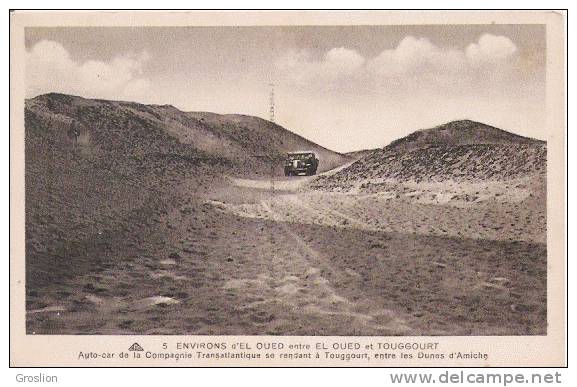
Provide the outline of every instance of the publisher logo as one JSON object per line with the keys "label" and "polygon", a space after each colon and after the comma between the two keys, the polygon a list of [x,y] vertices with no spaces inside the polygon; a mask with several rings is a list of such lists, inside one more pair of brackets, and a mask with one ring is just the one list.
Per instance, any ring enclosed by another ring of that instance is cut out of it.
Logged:
{"label": "publisher logo", "polygon": [[133,343],[129,348],[128,350],[131,351],[144,351],[144,350],[141,345],[137,343]]}

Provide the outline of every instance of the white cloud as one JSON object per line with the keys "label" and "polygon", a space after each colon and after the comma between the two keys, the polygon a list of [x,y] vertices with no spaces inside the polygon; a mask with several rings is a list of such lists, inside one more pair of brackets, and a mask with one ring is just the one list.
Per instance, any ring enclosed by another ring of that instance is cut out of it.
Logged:
{"label": "white cloud", "polygon": [[511,72],[517,48],[508,37],[486,34],[481,36],[477,42],[472,43],[464,49],[441,47],[434,44],[428,39],[408,36],[401,40],[396,47],[383,51],[373,58],[365,58],[355,50],[344,48],[333,48],[316,60],[309,51],[296,51],[290,52],[276,62],[277,67],[286,79],[298,84],[316,86],[325,83],[330,84],[337,80],[347,82],[352,89],[360,85],[364,87],[369,84],[380,87],[384,84],[394,87],[410,84],[420,87],[436,86],[440,84],[467,85],[474,78],[484,77],[494,79]]}
{"label": "white cloud", "polygon": [[323,60],[320,65],[322,71],[337,75],[351,73],[363,65],[365,60],[359,53],[354,50],[350,50],[343,47],[338,48],[334,48],[327,52]]}
{"label": "white cloud", "polygon": [[478,42],[469,45],[466,50],[466,56],[471,64],[488,63],[492,63],[504,61],[513,56],[517,50],[517,48],[511,40],[503,36],[497,36],[486,34],[481,36]]}
{"label": "white cloud", "polygon": [[428,39],[409,36],[403,39],[394,49],[386,50],[370,61],[370,69],[380,76],[388,78],[405,76],[406,75],[414,75],[436,73],[454,73],[456,69],[462,69],[465,57],[463,52],[455,49],[443,49],[438,47],[431,43]]}
{"label": "white cloud", "polygon": [[275,64],[278,70],[292,80],[298,83],[305,82],[320,78],[325,80],[329,78],[333,80],[352,75],[364,65],[366,61],[364,57],[357,52],[343,47],[330,49],[319,59],[314,58],[310,51],[305,50],[295,51],[290,51],[284,56],[278,59]]}
{"label": "white cloud", "polygon": [[90,60],[82,62],[73,61],[67,50],[58,42],[44,40],[35,44],[26,54],[26,92],[28,97],[51,92],[60,92],[94,98],[123,99],[141,99],[151,83],[143,76],[143,64],[151,58],[146,52],[115,57],[109,61]]}

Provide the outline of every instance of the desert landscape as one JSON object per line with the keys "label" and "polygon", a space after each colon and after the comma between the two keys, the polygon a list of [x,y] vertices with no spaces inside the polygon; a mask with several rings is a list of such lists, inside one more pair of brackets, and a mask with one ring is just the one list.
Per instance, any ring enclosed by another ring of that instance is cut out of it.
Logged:
{"label": "desert landscape", "polygon": [[[309,335],[543,335],[547,333],[546,143],[474,121],[461,120],[414,132],[383,147],[344,154],[328,150],[272,122],[252,116],[180,111],[172,106],[89,99],[51,92],[25,101],[26,254],[26,329],[28,334]],[[318,175],[284,177],[283,164],[287,151],[312,150],[320,160]],[[70,128],[78,128],[78,137],[71,136]]]}

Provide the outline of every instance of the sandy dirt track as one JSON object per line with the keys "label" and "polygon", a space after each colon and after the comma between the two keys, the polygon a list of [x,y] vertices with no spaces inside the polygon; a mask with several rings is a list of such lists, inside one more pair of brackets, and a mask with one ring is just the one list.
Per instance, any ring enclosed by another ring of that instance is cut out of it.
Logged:
{"label": "sandy dirt track", "polygon": [[399,335],[491,335],[543,334],[546,330],[546,253],[541,216],[534,207],[510,202],[488,202],[472,205],[421,203],[411,195],[352,195],[309,190],[310,177],[276,180],[271,191],[271,181],[228,179],[201,193],[192,194],[195,181],[191,178],[174,188],[181,200],[151,218],[151,225],[132,231],[145,235],[135,246],[129,242],[103,254],[102,265],[87,272],[45,287],[30,298],[27,320],[29,333],[142,334]]}

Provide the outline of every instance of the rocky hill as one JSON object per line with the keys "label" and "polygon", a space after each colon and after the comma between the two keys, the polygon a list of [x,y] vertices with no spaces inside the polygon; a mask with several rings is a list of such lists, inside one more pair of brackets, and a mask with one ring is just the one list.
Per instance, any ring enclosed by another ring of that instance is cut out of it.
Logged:
{"label": "rocky hill", "polygon": [[[273,164],[275,174],[281,174],[285,152],[297,149],[314,150],[320,156],[323,168],[330,168],[348,160],[346,156],[325,149],[277,125],[255,117],[183,112],[170,105],[143,105],[137,103],[86,99],[74,96],[51,93],[27,100],[25,104],[25,159],[27,276],[35,285],[59,281],[52,273],[67,273],[74,276],[73,271],[90,264],[113,244],[119,249],[118,243],[131,240],[128,251],[134,251],[146,236],[143,230],[157,222],[175,201],[188,200],[219,181],[221,175],[252,175],[269,176]],[[174,190],[185,179],[193,182],[186,198],[177,198]]]}
{"label": "rocky hill", "polygon": [[315,184],[318,188],[340,188],[345,189],[355,186],[387,181],[400,182],[438,182],[450,180],[459,182],[494,181],[507,180],[530,175],[546,173],[546,144],[541,141],[524,137],[473,121],[456,121],[434,128],[415,132],[390,144],[382,149],[369,153],[348,167],[333,175],[319,178]]}
{"label": "rocky hill", "polygon": [[146,105],[129,102],[84,99],[80,97],[51,93],[26,101],[27,117],[58,123],[61,127],[54,132],[55,140],[65,143],[71,143],[66,129],[73,123],[81,129],[80,141],[84,148],[120,152],[144,159],[169,156],[219,161],[230,166],[229,172],[235,174],[270,174],[271,159],[275,174],[282,174],[282,164],[287,152],[301,150],[312,150],[320,157],[319,171],[329,170],[350,160],[347,156],[326,149],[280,126],[257,117],[238,115],[224,115],[202,112],[183,112],[170,105]]}
{"label": "rocky hill", "polygon": [[[252,162],[256,159],[263,160],[272,157],[277,175],[283,174],[283,170],[281,167],[287,152],[303,150],[314,151],[320,160],[318,172],[323,172],[344,164],[352,159],[346,155],[331,151],[285,129],[277,124],[252,116],[232,114],[224,115],[202,112],[190,112],[185,114],[193,121],[192,126],[211,133],[210,140],[204,143],[196,143],[198,147],[233,160],[239,160],[242,164]],[[192,136],[185,131],[177,134],[182,141]],[[242,171],[243,167],[239,165],[238,170]],[[271,165],[266,160],[266,166]],[[215,138],[218,142],[212,143]]]}
{"label": "rocky hill", "polygon": [[361,159],[378,150],[379,149],[362,149],[364,150],[353,151],[345,153],[348,156],[352,159],[355,160]]}
{"label": "rocky hill", "polygon": [[544,144],[541,141],[521,136],[481,123],[469,120],[457,120],[433,128],[420,130],[416,131],[405,137],[395,140],[385,147],[386,150],[407,151],[434,146],[444,146],[500,144]]}

